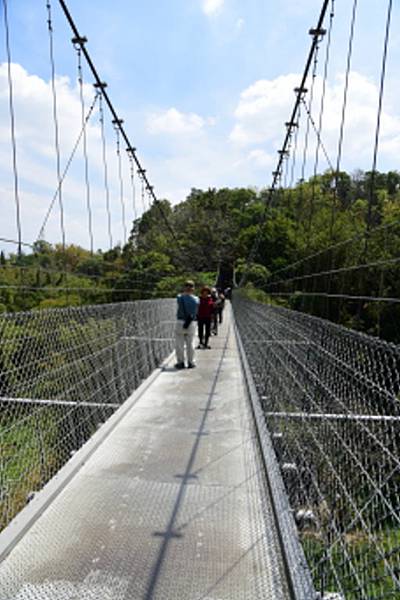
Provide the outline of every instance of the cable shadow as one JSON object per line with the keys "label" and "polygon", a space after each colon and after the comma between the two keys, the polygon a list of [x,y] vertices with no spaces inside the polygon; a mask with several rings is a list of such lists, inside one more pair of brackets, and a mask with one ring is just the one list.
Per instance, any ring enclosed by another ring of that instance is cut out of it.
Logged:
{"label": "cable shadow", "polygon": [[195,514],[188,520],[184,523],[178,527],[176,531],[179,532],[184,529],[189,525],[193,523],[197,519],[203,517],[206,513],[214,508],[219,504],[235,493],[241,488],[249,483],[256,475],[255,474],[248,477],[244,480],[232,487],[226,492],[216,500],[207,505]]}
{"label": "cable shadow", "polygon": [[208,410],[213,399],[227,349],[230,336],[230,325],[229,327],[226,336],[221,356],[212,383],[205,410],[198,428],[195,439],[184,473],[181,477],[181,481],[176,500],[167,526],[165,532],[155,532],[154,536],[163,538],[157,557],[147,582],[146,589],[142,600],[153,600],[162,569],[164,562],[166,558],[171,540],[181,537],[183,534],[179,532],[179,528],[175,528],[175,524],[186,493],[187,485],[193,478],[192,470],[201,441],[206,431],[204,431],[209,411]]}
{"label": "cable shadow", "polygon": [[212,460],[209,461],[195,471],[194,471],[193,475],[197,475],[206,471],[209,467],[214,465],[220,461],[227,457],[234,452],[242,448],[247,444],[249,440],[243,440],[243,441],[229,449],[229,450],[218,456]]}
{"label": "cable shadow", "polygon": [[229,574],[233,572],[236,567],[241,563],[244,558],[251,553],[256,546],[263,538],[261,535],[246,551],[242,553],[236,561],[216,580],[214,584],[207,589],[205,593],[198,597],[197,600],[206,600],[210,598],[210,594],[224,581]]}

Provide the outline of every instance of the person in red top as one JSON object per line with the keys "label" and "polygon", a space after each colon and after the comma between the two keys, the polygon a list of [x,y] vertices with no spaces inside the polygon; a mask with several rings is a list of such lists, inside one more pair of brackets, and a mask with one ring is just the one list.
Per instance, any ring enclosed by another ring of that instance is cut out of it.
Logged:
{"label": "person in red top", "polygon": [[205,348],[210,349],[208,342],[210,335],[211,321],[215,308],[214,302],[211,296],[211,291],[208,286],[204,286],[201,290],[200,295],[200,302],[197,316],[198,326],[199,344],[198,348]]}

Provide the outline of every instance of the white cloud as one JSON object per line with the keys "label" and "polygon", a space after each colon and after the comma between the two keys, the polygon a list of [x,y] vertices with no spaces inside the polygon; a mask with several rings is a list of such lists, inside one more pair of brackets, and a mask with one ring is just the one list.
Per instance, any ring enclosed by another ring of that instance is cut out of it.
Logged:
{"label": "white cloud", "polygon": [[293,104],[295,96],[293,92],[294,87],[298,84],[299,76],[295,74],[291,74],[272,80],[261,80],[257,81],[242,92],[234,115],[237,121],[230,135],[232,141],[242,145],[248,145],[269,142],[274,142],[277,137],[282,137],[283,125]]}
{"label": "white cloud", "polygon": [[253,149],[247,156],[247,162],[251,163],[257,167],[268,169],[275,165],[276,160],[275,156],[268,154],[265,150],[259,149]]}
{"label": "white cloud", "polygon": [[171,109],[150,114],[147,119],[147,131],[152,134],[185,135],[198,133],[202,131],[206,122],[205,119],[194,113],[183,113],[174,108],[169,108]]}
{"label": "white cloud", "polygon": [[[299,85],[300,75],[290,74],[271,80],[258,80],[242,92],[234,114],[235,122],[230,134],[230,140],[239,147],[246,148],[263,145],[268,151],[278,150],[282,143],[285,131],[284,124],[289,118],[293,109],[295,97],[294,88]],[[377,114],[378,88],[376,84],[357,71],[350,74],[344,135],[342,167],[370,169]],[[327,84],[323,119],[322,140],[334,165],[335,164],[343,98],[344,74],[339,74]],[[383,164],[390,161],[392,169],[397,167],[393,164],[396,154],[400,154],[400,115],[395,114],[384,105],[381,121],[379,156]],[[322,79],[318,76],[315,82],[313,110],[314,123],[318,123],[319,111],[322,88]],[[310,127],[309,155],[312,156],[315,151],[316,136]],[[301,126],[299,137],[299,149],[303,148],[305,127]],[[303,107],[303,124],[305,123],[305,112]]]}
{"label": "white cloud", "polygon": [[211,16],[215,14],[218,14],[222,9],[224,2],[224,0],[203,0],[203,11],[207,16]]}
{"label": "white cloud", "polygon": [[[54,139],[54,127],[52,115],[52,94],[51,83],[29,73],[20,65],[12,64],[12,73],[16,134],[18,179],[21,210],[23,240],[30,243],[36,239],[48,209],[57,189],[56,158]],[[0,236],[16,239],[16,220],[14,200],[8,93],[7,66],[1,63],[0,68]],[[84,166],[81,143],[61,188],[64,207],[67,242],[76,242],[88,247],[87,215],[85,205],[86,194],[84,180]],[[95,232],[95,247],[108,247],[105,211],[105,193],[103,183],[103,172],[98,114],[95,110],[87,127],[87,136],[89,156],[89,171]],[[78,86],[65,77],[58,77],[56,81],[58,116],[62,173],[81,130],[81,109]],[[109,184],[111,199],[115,206],[120,206],[118,173],[116,156],[115,135],[113,131],[109,131],[107,147]],[[46,236],[49,241],[61,241],[58,201],[56,201],[46,228]],[[115,242],[122,239],[121,211],[115,208],[112,218],[113,237]],[[93,97],[93,87],[87,84],[84,89],[86,104],[86,114]],[[130,192],[127,183],[125,191],[127,212],[130,219],[132,202],[129,198]],[[124,163],[125,181],[129,181],[128,165]]]}

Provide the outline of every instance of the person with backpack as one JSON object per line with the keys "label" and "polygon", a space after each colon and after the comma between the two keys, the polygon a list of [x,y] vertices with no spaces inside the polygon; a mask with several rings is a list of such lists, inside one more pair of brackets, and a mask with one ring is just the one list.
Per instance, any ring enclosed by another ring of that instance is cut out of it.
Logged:
{"label": "person with backpack", "polygon": [[198,313],[198,330],[199,342],[198,349],[204,348],[205,349],[210,349],[208,342],[210,337],[211,329],[211,321],[215,308],[213,300],[211,296],[211,289],[207,286],[203,286],[200,293],[200,301]]}
{"label": "person with backpack", "polygon": [[194,360],[194,340],[196,329],[196,321],[199,304],[199,298],[194,295],[194,282],[189,280],[185,284],[183,293],[177,296],[177,320],[175,334],[175,339],[176,343],[175,348],[177,362],[174,368],[181,369],[185,368],[185,346],[187,356],[188,368],[193,368],[196,366]]}

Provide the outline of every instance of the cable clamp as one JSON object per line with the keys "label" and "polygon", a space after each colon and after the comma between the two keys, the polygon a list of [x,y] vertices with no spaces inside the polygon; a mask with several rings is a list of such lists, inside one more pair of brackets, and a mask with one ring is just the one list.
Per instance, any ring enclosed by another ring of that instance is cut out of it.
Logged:
{"label": "cable clamp", "polygon": [[88,40],[86,36],[76,36],[72,38],[71,41],[75,49],[78,49],[83,48],[85,44]]}
{"label": "cable clamp", "polygon": [[322,28],[311,28],[308,33],[313,36],[318,37],[323,37],[326,33],[326,29]]}

